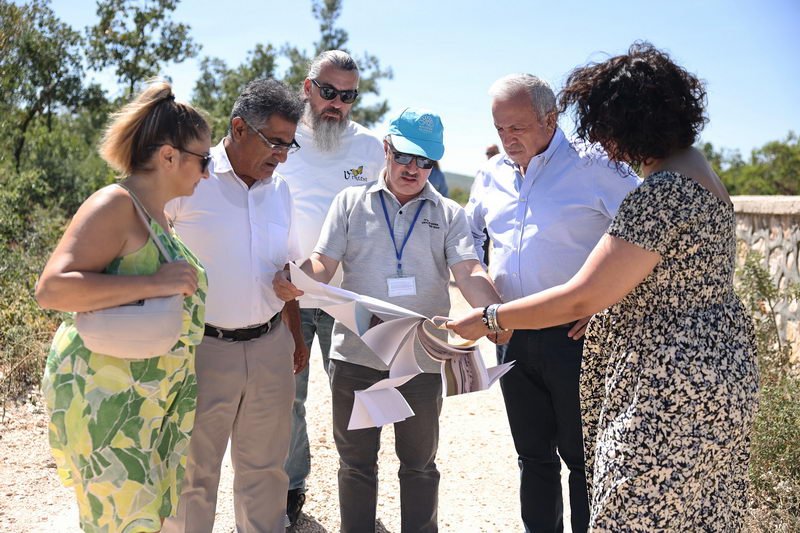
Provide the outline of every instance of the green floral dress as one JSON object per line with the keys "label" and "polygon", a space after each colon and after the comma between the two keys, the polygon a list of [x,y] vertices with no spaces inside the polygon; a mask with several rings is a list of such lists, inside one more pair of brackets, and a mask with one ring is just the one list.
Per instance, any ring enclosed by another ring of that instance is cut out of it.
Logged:
{"label": "green floral dress", "polygon": [[[151,221],[151,226],[171,256],[184,258],[198,270],[198,291],[184,301],[184,328],[180,339],[168,354],[148,359],[126,360],[92,352],[85,347],[71,317],[65,320],[56,333],[48,356],[42,387],[50,417],[49,440],[64,485],[74,487],[77,496],[81,526],[86,532],[147,532],[160,530],[162,519],[176,512],[196,409],[195,346],[201,342],[203,335],[207,277],[198,260],[173,233],[169,237],[157,222]],[[151,237],[141,249],[113,261],[104,272],[119,275],[147,275],[156,272],[161,262],[159,251]]]}

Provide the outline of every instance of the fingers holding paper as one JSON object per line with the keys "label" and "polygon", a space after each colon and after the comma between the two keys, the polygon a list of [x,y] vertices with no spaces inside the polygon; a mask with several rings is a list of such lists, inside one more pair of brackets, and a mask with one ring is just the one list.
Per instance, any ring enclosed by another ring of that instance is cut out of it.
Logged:
{"label": "fingers holding paper", "polygon": [[483,312],[482,308],[474,308],[465,315],[457,319],[451,320],[445,323],[445,327],[453,331],[463,338],[471,340],[477,340],[491,332],[482,320]]}
{"label": "fingers holding paper", "polygon": [[289,272],[284,270],[276,272],[272,284],[275,294],[283,301],[285,302],[292,301],[305,293],[296,287],[289,279]]}

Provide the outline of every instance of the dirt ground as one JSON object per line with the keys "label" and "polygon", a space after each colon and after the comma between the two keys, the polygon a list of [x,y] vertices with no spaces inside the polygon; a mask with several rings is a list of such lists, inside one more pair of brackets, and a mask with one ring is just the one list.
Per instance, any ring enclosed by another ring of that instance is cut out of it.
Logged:
{"label": "dirt ground", "polygon": [[[517,463],[499,385],[495,384],[490,390],[446,399],[441,417],[440,443],[437,462],[441,475],[439,502],[439,529],[443,532],[510,532],[523,530],[519,517]],[[60,485],[47,442],[47,417],[38,394],[32,393],[26,403],[9,404],[0,428],[0,532],[78,532],[77,507],[71,491]],[[312,467],[303,517],[293,529],[296,533],[339,531],[337,480],[338,459],[330,426],[330,393],[316,344],[311,357],[312,365],[307,414],[312,454]],[[399,464],[394,454],[393,428],[385,426],[382,436],[380,459],[380,490],[378,508],[378,531],[400,532],[400,505],[397,472]],[[214,533],[235,532],[232,499],[232,466],[227,455],[222,468]],[[481,347],[487,367],[495,365],[493,344],[486,342]],[[453,310],[463,310],[467,306],[458,293],[453,291]],[[565,517],[565,530],[569,531],[568,508]],[[561,484],[567,486],[565,474]]]}

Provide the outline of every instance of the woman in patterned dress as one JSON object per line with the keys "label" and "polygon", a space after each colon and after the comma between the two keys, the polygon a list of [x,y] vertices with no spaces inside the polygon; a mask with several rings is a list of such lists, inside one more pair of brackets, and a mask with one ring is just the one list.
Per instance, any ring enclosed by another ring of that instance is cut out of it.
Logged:
{"label": "woman in patterned dress", "polygon": [[[746,504],[750,433],[757,404],[758,379],[752,322],[733,290],[735,252],[734,211],[726,189],[701,153],[692,147],[704,122],[705,89],[702,83],[648,43],[635,43],[626,54],[572,71],[559,99],[562,111],[574,107],[578,137],[602,144],[612,159],[638,165],[645,182],[626,197],[613,222],[580,271],[566,284],[496,307],[496,327],[532,329],[560,325],[597,312],[587,332],[581,378],[581,401],[591,507],[590,528],[595,531],[740,531]],[[475,338],[487,334],[483,310],[476,309],[449,326],[464,337]]]}
{"label": "woman in patterned dress", "polygon": [[[110,185],[94,193],[81,205],[46,265],[37,286],[36,297],[41,307],[69,312],[90,311],[124,304],[135,300],[179,294],[184,294],[184,327],[178,342],[167,354],[149,359],[120,359],[87,350],[70,315],[57,330],[47,361],[42,387],[50,416],[49,439],[62,481],[76,490],[81,526],[86,532],[159,532],[162,521],[176,510],[197,401],[193,354],[203,335],[206,277],[201,265],[171,230],[164,213],[165,203],[175,197],[191,195],[200,179],[207,176],[210,130],[204,118],[188,104],[176,102],[169,83],[155,82],[113,116],[99,149],[105,161],[126,176],[119,185]],[[149,224],[175,262],[166,262],[134,207],[136,199],[148,214]]]}

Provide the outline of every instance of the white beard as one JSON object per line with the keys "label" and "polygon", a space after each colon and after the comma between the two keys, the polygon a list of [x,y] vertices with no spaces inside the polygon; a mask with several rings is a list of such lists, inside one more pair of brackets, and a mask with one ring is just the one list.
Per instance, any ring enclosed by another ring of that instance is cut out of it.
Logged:
{"label": "white beard", "polygon": [[316,148],[323,152],[334,152],[340,147],[342,134],[346,128],[349,122],[348,115],[337,121],[324,119],[320,116],[313,113],[310,108],[306,108],[306,119],[310,124],[313,131],[313,141]]}

